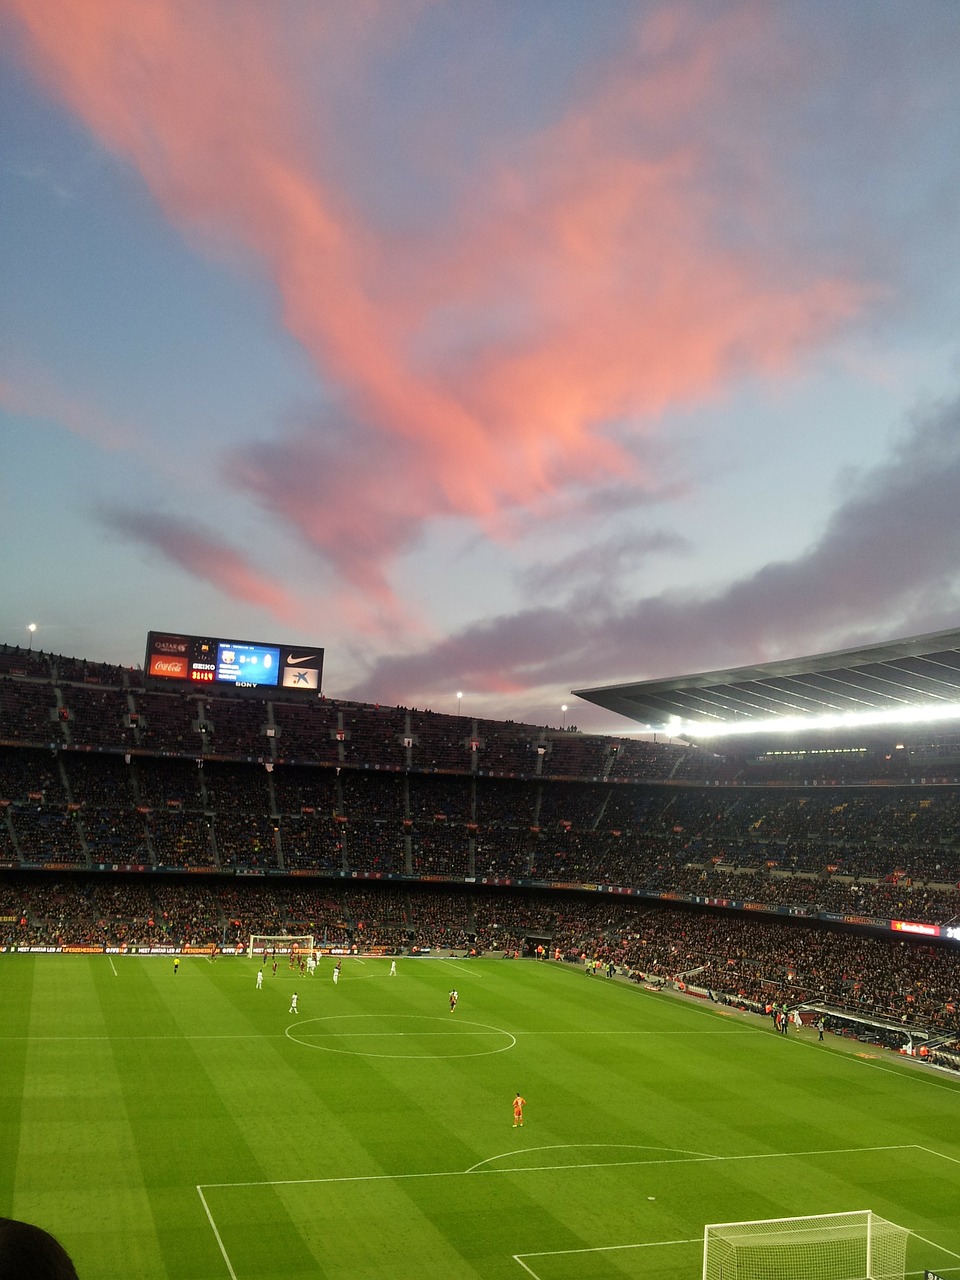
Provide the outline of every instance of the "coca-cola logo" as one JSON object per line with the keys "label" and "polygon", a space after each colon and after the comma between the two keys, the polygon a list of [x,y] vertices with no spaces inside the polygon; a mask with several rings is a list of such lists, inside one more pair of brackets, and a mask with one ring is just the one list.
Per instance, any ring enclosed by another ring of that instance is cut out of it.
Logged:
{"label": "coca-cola logo", "polygon": [[186,657],[167,657],[157,654],[152,654],[148,673],[152,676],[187,679],[188,675],[188,663]]}

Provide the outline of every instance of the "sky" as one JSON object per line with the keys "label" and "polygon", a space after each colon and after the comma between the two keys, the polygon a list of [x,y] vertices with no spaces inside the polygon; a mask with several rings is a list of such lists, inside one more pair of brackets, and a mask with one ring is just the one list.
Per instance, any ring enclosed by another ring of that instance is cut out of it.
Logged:
{"label": "sky", "polygon": [[630,723],[570,696],[573,689],[752,664],[960,626],[960,12],[957,0],[699,0],[483,0],[0,0],[0,640],[60,653],[136,665],[150,629],[324,647],[326,695],[451,711],[474,715],[614,732]]}

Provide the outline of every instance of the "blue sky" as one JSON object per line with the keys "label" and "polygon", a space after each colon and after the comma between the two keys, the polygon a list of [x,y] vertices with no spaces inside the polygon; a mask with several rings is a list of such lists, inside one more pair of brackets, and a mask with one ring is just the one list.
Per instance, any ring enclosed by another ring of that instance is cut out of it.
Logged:
{"label": "blue sky", "polygon": [[0,640],[22,642],[35,621],[39,648],[135,664],[150,628],[324,645],[328,694],[450,710],[463,689],[463,711],[552,723],[614,728],[606,715],[570,699],[571,688],[741,664],[955,626],[960,618],[960,284],[960,7],[951,0],[677,4],[631,3],[254,3],[250,0],[0,0],[0,422],[2,426]]}

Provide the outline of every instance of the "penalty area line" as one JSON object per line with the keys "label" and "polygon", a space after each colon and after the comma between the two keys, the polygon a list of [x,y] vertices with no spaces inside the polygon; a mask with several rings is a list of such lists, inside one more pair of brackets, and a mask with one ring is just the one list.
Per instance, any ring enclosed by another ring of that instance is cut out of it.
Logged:
{"label": "penalty area line", "polygon": [[[482,1169],[477,1165],[464,1170],[429,1171],[407,1173],[392,1173],[267,1180],[224,1182],[201,1184],[206,1190],[276,1186],[296,1186],[428,1179],[473,1177],[499,1174],[520,1173],[571,1172],[589,1169],[732,1162],[759,1160],[786,1159],[918,1149],[917,1143],[889,1145],[730,1155],[681,1156],[675,1159],[587,1162],[549,1166],[537,1165]],[[522,1154],[522,1150],[502,1153],[497,1159]],[[564,1144],[575,1148],[582,1144]]]}
{"label": "penalty area line", "polygon": [[237,1280],[237,1276],[205,1197],[201,1186],[197,1185],[196,1188],[211,1228],[230,1276],[232,1280]]}
{"label": "penalty area line", "polygon": [[530,1258],[592,1253],[660,1247],[675,1245],[702,1244],[703,1235],[692,1238],[589,1247],[559,1250],[541,1251],[512,1255],[514,1259],[519,1262],[524,1258]]}

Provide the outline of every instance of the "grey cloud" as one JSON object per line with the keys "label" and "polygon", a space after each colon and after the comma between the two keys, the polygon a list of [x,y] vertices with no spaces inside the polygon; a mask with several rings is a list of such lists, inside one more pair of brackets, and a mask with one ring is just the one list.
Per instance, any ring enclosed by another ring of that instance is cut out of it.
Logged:
{"label": "grey cloud", "polygon": [[479,691],[601,684],[716,668],[956,625],[960,578],[960,402],[954,401],[920,417],[892,449],[889,460],[850,481],[847,496],[831,517],[817,543],[795,559],[768,564],[711,596],[663,594],[638,600],[625,607],[614,597],[587,609],[570,606],[531,608],[473,625],[420,653],[381,659],[353,693],[361,697],[374,690],[381,699],[403,701],[458,680]]}

